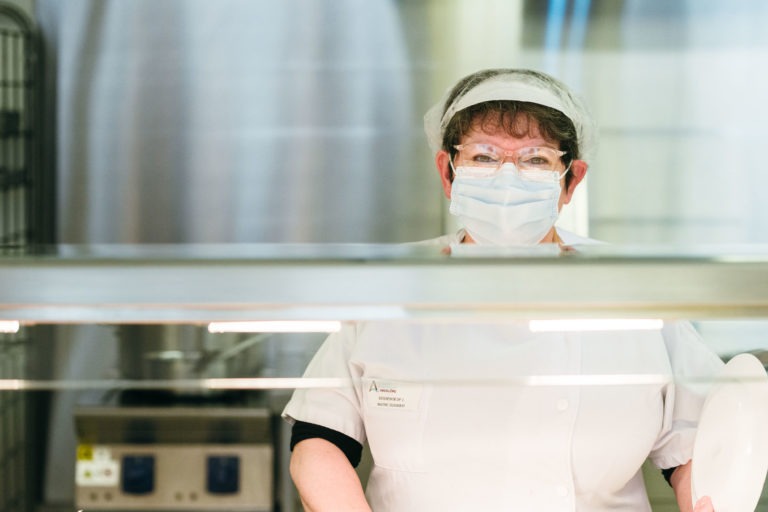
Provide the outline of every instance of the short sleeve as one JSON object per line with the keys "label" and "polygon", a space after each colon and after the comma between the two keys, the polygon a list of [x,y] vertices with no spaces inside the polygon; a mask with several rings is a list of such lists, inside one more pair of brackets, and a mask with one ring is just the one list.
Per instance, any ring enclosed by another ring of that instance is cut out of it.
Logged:
{"label": "short sleeve", "polygon": [[281,416],[292,425],[296,421],[316,424],[342,433],[363,444],[365,440],[365,434],[356,386],[360,376],[357,371],[353,371],[350,362],[351,354],[355,347],[357,328],[354,324],[345,325],[340,331],[329,336],[311,360],[304,374],[304,378],[323,379],[344,379],[347,383],[340,387],[317,387],[296,389]]}
{"label": "short sleeve", "polygon": [[674,380],[664,389],[664,412],[661,433],[650,455],[652,462],[658,467],[663,469],[682,465],[691,460],[697,427],[707,392],[714,378],[723,366],[723,362],[703,341],[698,333],[689,322],[666,322],[662,332],[666,346]]}

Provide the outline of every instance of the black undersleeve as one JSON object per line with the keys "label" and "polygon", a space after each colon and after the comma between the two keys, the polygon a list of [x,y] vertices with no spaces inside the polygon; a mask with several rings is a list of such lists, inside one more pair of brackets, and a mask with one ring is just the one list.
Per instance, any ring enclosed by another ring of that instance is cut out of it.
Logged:
{"label": "black undersleeve", "polygon": [[670,468],[664,469],[661,470],[662,474],[669,485],[671,486],[671,477],[674,472],[679,466],[678,466]]}
{"label": "black undersleeve", "polygon": [[303,440],[314,438],[319,438],[327,440],[338,447],[345,455],[353,467],[357,467],[361,460],[362,448],[362,444],[350,437],[338,431],[319,425],[311,423],[296,421],[292,429],[290,445],[291,452],[297,443]]}

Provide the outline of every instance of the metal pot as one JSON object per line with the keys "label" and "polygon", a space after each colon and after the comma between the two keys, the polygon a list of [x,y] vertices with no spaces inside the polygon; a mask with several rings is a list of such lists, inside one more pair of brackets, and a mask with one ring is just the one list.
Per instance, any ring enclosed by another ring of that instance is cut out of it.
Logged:
{"label": "metal pot", "polygon": [[236,333],[210,334],[205,326],[185,324],[133,324],[117,326],[116,331],[119,343],[119,370],[121,378],[140,380],[176,380],[252,376],[257,375],[262,367],[263,357],[262,342],[268,335],[252,335]]}

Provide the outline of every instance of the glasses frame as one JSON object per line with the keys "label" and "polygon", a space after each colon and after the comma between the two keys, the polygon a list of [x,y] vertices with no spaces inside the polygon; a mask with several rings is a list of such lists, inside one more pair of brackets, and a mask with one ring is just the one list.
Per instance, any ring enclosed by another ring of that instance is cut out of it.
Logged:
{"label": "glasses frame", "polygon": [[[519,152],[526,150],[546,149],[556,154],[559,160],[569,152],[545,146],[529,146],[510,151],[504,150],[493,144],[487,143],[478,143],[475,142],[463,144],[455,145],[452,147],[458,152],[453,159],[459,156],[458,154],[465,148],[469,146],[487,146],[497,149],[501,158],[491,174],[496,174],[501,168],[510,156],[514,157],[512,162],[519,171],[534,171],[539,170],[556,172],[560,174],[560,178],[566,174],[570,168],[573,161],[572,159],[566,164],[563,173],[555,169],[521,169],[519,162]],[[474,167],[485,167],[490,169],[494,166],[486,165],[477,165]]]}

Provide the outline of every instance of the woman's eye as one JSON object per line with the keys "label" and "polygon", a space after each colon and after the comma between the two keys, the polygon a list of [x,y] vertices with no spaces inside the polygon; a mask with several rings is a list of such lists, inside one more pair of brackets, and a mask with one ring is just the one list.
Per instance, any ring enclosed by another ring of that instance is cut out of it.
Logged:
{"label": "woman's eye", "polygon": [[495,156],[487,154],[477,154],[471,159],[475,162],[480,163],[496,163],[498,160]]}
{"label": "woman's eye", "polygon": [[533,157],[526,158],[523,163],[530,166],[543,167],[550,167],[554,165],[550,160],[544,157],[538,156],[531,156]]}

